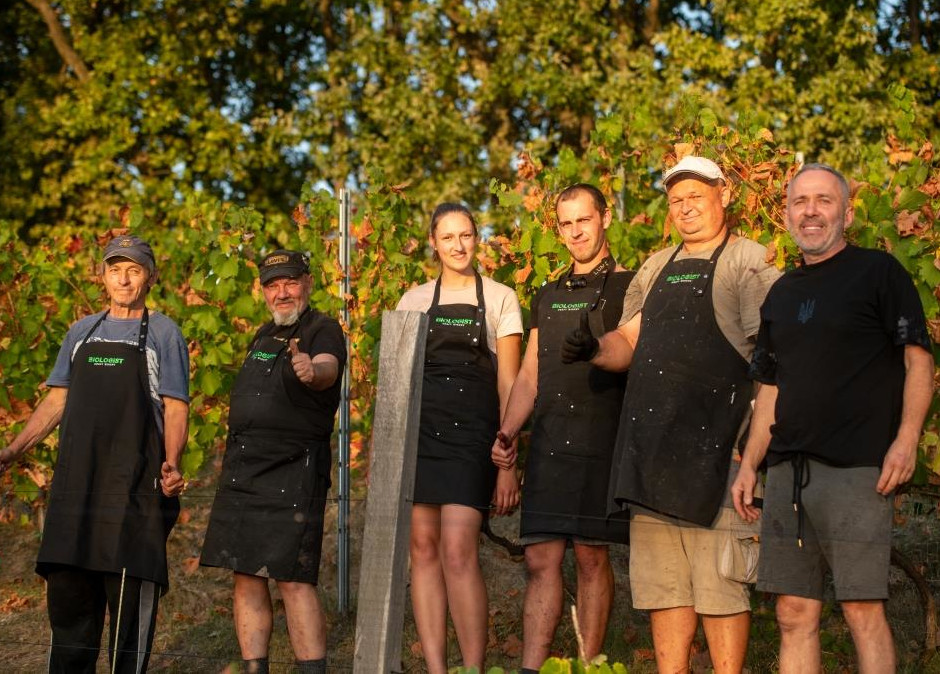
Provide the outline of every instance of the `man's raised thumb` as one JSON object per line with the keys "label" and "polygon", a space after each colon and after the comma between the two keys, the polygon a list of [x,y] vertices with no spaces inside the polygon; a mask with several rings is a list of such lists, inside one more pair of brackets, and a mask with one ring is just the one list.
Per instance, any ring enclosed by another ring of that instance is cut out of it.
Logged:
{"label": "man's raised thumb", "polygon": [[587,336],[593,336],[590,326],[588,311],[582,311],[580,317],[580,325],[579,327],[583,334]]}
{"label": "man's raised thumb", "polygon": [[296,356],[300,353],[299,346],[299,338],[294,338],[289,341],[289,348],[292,356]]}

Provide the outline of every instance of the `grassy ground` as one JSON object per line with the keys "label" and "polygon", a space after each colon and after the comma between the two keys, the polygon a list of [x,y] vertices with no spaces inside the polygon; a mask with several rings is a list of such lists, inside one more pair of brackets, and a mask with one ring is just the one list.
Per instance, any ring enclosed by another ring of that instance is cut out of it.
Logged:
{"label": "grassy ground", "polygon": [[[151,672],[236,672],[238,655],[231,614],[230,573],[197,567],[213,491],[211,483],[190,487],[184,498],[184,515],[170,538],[171,589],[161,602]],[[49,638],[42,580],[32,572],[39,535],[34,524],[0,523],[0,661],[4,672],[44,672]],[[525,578],[521,559],[510,556],[505,549],[484,538],[481,557],[490,596],[490,637],[487,665],[510,669],[519,668],[522,636],[521,613]],[[630,609],[626,547],[612,548],[616,579],[616,599],[605,648],[610,660],[624,662],[633,673],[654,672],[647,614]],[[923,640],[923,617],[915,587],[904,575],[892,569],[889,612],[903,672],[940,672],[940,665],[918,661]],[[330,671],[351,671],[355,631],[355,615],[339,615],[336,610],[336,565],[335,510],[328,509],[327,530],[321,572],[321,597],[328,612]],[[904,513],[896,542],[920,568],[935,591],[940,585],[940,540],[936,512],[932,509]],[[778,645],[771,598],[755,594],[748,667],[750,672],[775,672]],[[855,671],[852,642],[836,605],[830,601],[823,615],[822,640],[826,672]],[[574,600],[574,571],[570,558],[565,563],[566,611],[554,641],[553,654],[572,657],[578,651],[568,607]],[[277,601],[274,636],[271,650],[272,672],[289,672],[293,658],[287,639],[283,608]],[[423,672],[412,616],[406,611],[402,653],[402,672]],[[358,587],[358,558],[365,513],[364,502],[354,502],[352,509],[353,556],[351,573],[353,598]],[[698,635],[692,671],[707,672],[710,664],[702,635]],[[493,521],[496,532],[513,538],[517,519]],[[107,672],[106,656],[99,658],[99,672]],[[454,644],[450,663],[459,664]]]}

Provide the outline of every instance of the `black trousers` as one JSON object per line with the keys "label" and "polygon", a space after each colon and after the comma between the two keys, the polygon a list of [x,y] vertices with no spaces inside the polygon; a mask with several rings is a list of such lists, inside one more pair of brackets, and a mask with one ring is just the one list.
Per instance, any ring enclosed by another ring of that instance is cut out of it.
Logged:
{"label": "black trousers", "polygon": [[52,643],[49,662],[49,674],[95,674],[106,610],[109,616],[108,655],[116,673],[135,674],[146,672],[154,633],[160,587],[153,582],[131,577],[125,577],[122,597],[122,574],[97,572],[63,565],[50,571],[47,577],[47,605],[52,631]]}

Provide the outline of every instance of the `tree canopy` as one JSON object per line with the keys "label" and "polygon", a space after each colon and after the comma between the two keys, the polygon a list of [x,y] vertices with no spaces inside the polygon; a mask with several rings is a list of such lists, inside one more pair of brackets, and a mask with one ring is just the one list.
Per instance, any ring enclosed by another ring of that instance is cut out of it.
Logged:
{"label": "tree canopy", "polygon": [[189,199],[223,200],[283,218],[296,202],[303,183],[364,188],[374,167],[395,184],[409,182],[422,208],[447,197],[485,206],[490,178],[509,179],[515,156],[526,147],[549,159],[566,147],[584,151],[598,116],[615,113],[633,116],[631,134],[638,145],[668,135],[683,123],[682,100],[694,95],[724,119],[760,123],[787,146],[851,172],[863,167],[870,146],[880,144],[891,111],[887,84],[901,84],[913,93],[933,138],[940,123],[939,4],[931,0],[722,0],[714,2],[614,0],[479,0],[254,0],[188,2],[181,0],[0,0],[0,183],[0,217],[31,238],[59,225],[99,226],[127,202],[142,203],[148,219],[172,225]]}

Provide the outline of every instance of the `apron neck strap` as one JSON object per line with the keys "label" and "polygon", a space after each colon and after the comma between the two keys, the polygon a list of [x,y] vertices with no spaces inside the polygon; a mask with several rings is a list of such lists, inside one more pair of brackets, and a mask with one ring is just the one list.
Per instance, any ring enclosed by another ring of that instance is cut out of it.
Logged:
{"label": "apron neck strap", "polygon": [[[475,284],[477,305],[477,314],[485,314],[485,302],[483,290],[482,276],[474,269]],[[431,308],[439,306],[440,294],[442,280],[442,276],[439,276],[436,281],[431,304]]]}
{"label": "apron neck strap", "polygon": [[605,289],[607,281],[617,265],[616,261],[612,255],[608,255],[590,271],[583,275],[577,275],[586,277],[585,279],[581,279],[581,283],[576,284],[572,278],[574,265],[572,264],[566,272],[557,280],[555,286],[557,291],[564,280],[565,289],[572,290],[583,287],[587,285],[587,278],[593,278],[603,273],[603,275],[600,285],[596,290],[594,300],[588,310],[590,313],[596,309]]}
{"label": "apron neck strap", "polygon": [[[730,239],[731,233],[730,228],[726,228],[725,234],[722,241],[717,248],[715,248],[708,260],[710,266],[716,265],[717,260],[725,248]],[[668,264],[674,261],[678,254],[683,248],[685,244],[679,244],[674,251],[667,263]]]}
{"label": "apron neck strap", "polygon": [[138,351],[144,354],[148,332],[149,318],[149,311],[145,305],[140,323],[139,332]]}
{"label": "apron neck strap", "polygon": [[98,327],[106,318],[110,312],[109,310],[106,310],[98,319],[87,332],[84,336],[79,346],[83,346]]}
{"label": "apron neck strap", "polygon": [[[144,306],[143,312],[140,323],[139,331],[139,335],[137,347],[140,354],[145,352],[146,341],[148,333],[149,317],[148,308]],[[110,310],[106,310],[98,319],[84,336],[79,346],[83,346],[87,342],[90,337],[106,318],[110,314]]]}
{"label": "apron neck strap", "polygon": [[[613,256],[609,254],[604,258],[592,269],[584,274],[577,274],[580,276],[592,278],[604,273],[603,287],[610,273],[616,268],[617,263]],[[577,285],[577,280],[572,280],[574,273],[574,264],[572,264],[558,279],[555,283],[557,289],[559,289],[563,281],[566,289],[571,290],[584,286]],[[585,280],[584,285],[588,282]]]}

